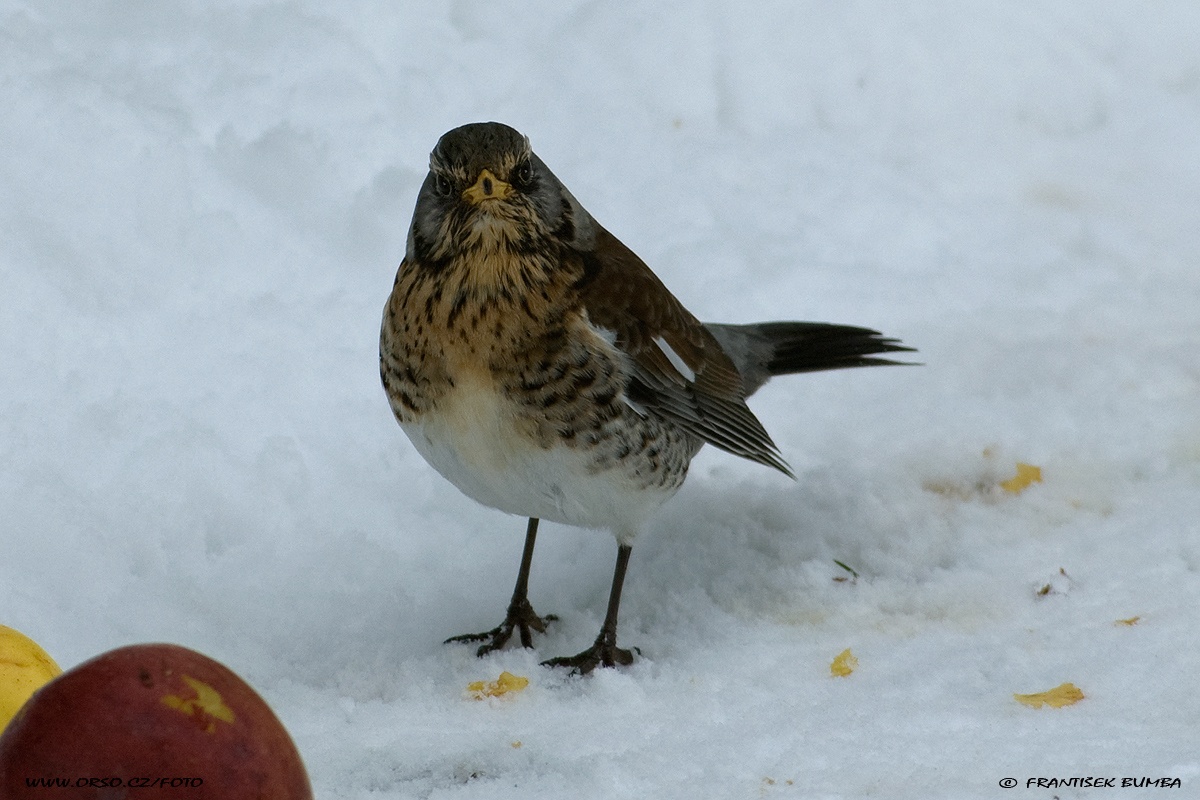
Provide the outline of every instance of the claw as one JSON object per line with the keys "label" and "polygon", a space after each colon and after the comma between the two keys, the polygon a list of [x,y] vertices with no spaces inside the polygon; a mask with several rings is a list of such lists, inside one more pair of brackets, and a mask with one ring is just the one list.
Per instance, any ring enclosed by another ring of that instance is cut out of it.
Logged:
{"label": "claw", "polygon": [[475,655],[482,657],[496,650],[502,649],[509,641],[514,631],[518,631],[522,647],[533,648],[533,632],[544,633],[546,629],[546,624],[559,619],[554,615],[538,616],[527,599],[510,604],[504,621],[497,627],[485,632],[459,635],[448,638],[445,643],[463,643],[484,642],[477,650]]}
{"label": "claw", "polygon": [[598,667],[628,666],[634,662],[634,653],[640,656],[641,652],[639,648],[625,649],[616,647],[615,640],[610,641],[602,634],[591,647],[574,656],[554,658],[541,662],[541,666],[570,668],[572,675],[583,675],[591,672]]}

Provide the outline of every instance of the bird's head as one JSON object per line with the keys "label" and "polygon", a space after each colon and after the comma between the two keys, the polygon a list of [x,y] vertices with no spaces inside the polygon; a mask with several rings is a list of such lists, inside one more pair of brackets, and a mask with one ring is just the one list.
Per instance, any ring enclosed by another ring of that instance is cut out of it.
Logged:
{"label": "bird's head", "polygon": [[408,259],[431,264],[469,253],[502,250],[521,253],[542,251],[559,244],[578,247],[593,235],[591,219],[531,148],[528,138],[509,126],[494,122],[468,124],[451,130],[442,136],[430,156],[430,169],[420,191],[409,236]]}

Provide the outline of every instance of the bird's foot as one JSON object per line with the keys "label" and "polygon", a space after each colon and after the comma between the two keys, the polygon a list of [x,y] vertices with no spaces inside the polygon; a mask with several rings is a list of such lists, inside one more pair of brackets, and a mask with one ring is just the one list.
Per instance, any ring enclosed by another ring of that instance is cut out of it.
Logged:
{"label": "bird's foot", "polygon": [[515,631],[519,633],[520,642],[524,648],[533,648],[532,632],[545,633],[547,623],[558,620],[556,615],[538,616],[527,599],[515,600],[510,604],[504,621],[497,627],[485,632],[450,637],[444,643],[466,643],[483,642],[476,651],[477,657],[482,657],[505,646]]}
{"label": "bird's foot", "polygon": [[639,648],[625,649],[617,648],[615,637],[602,633],[591,647],[574,656],[552,658],[541,663],[542,666],[553,667],[565,667],[570,669],[572,675],[581,675],[589,673],[598,667],[628,666],[634,662],[634,653],[641,654]]}

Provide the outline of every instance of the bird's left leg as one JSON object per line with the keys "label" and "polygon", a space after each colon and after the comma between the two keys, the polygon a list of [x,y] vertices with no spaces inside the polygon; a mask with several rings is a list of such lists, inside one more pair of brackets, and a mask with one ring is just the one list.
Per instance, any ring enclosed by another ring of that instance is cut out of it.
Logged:
{"label": "bird's left leg", "polygon": [[553,658],[541,663],[543,666],[571,668],[573,674],[587,674],[599,666],[609,667],[632,664],[634,657],[634,650],[640,654],[636,647],[632,650],[617,648],[616,643],[617,619],[623,583],[631,551],[631,545],[620,544],[618,553],[606,616],[599,634],[592,647],[574,656]]}

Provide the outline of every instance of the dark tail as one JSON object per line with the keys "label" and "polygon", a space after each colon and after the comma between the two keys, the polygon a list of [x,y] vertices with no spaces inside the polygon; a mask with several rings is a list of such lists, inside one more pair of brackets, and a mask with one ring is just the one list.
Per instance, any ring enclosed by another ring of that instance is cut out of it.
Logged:
{"label": "dark tail", "polygon": [[769,322],[746,325],[705,324],[734,362],[742,376],[747,397],[773,377],[779,375],[857,367],[909,364],[875,356],[882,353],[915,351],[896,340],[885,337],[879,332],[861,327],[811,322]]}

